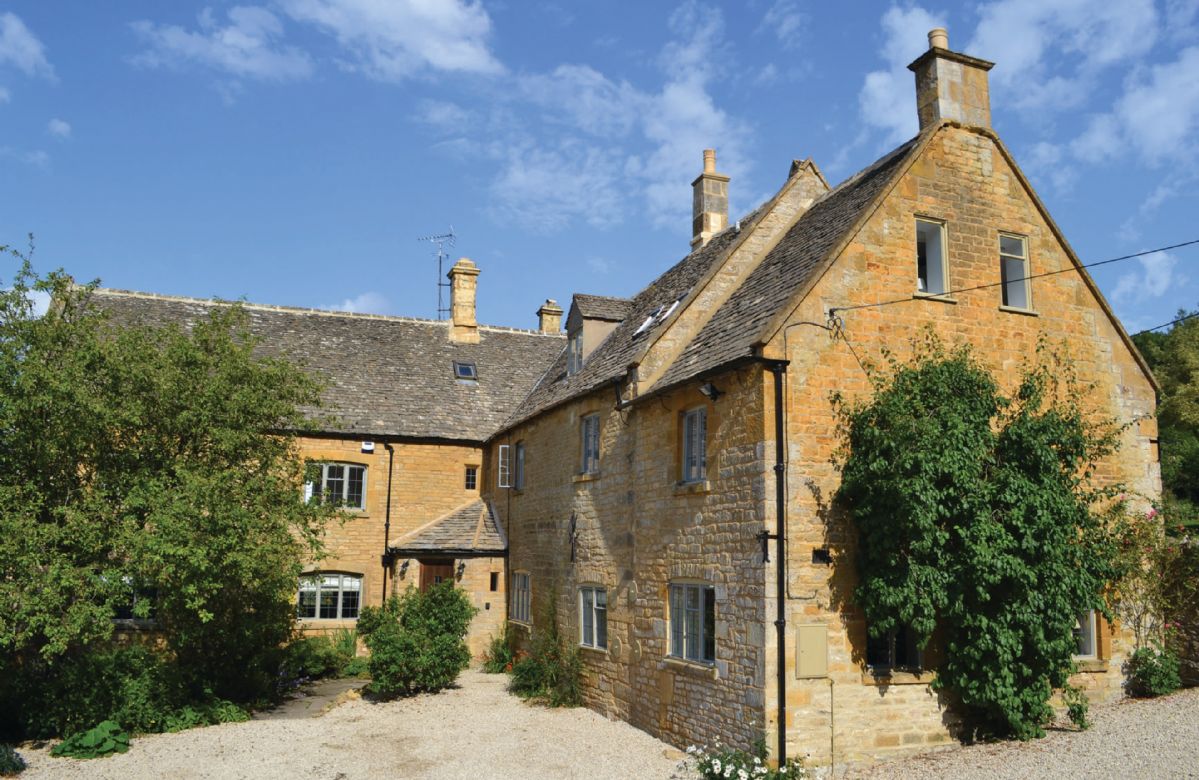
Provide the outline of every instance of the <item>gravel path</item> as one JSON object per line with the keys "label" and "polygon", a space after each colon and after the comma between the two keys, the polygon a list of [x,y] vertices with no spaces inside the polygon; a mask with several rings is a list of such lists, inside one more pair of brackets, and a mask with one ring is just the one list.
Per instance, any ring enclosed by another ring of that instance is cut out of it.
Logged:
{"label": "gravel path", "polygon": [[19,749],[29,765],[21,780],[48,778],[141,778],[291,780],[354,780],[370,778],[473,778],[527,780],[574,778],[626,780],[633,778],[669,778],[683,754],[625,723],[610,721],[586,709],[554,710],[528,705],[505,692],[506,676],[471,671],[463,672],[458,689],[382,704],[359,700],[349,701],[316,718],[259,720],[135,738],[128,753],[91,761],[49,757],[48,750]]}
{"label": "gravel path", "polygon": [[1199,778],[1199,687],[1156,700],[1129,700],[1091,709],[1092,728],[1084,732],[1063,729],[1051,731],[1046,738],[1025,743],[1011,742],[955,748],[942,752],[877,765],[870,769],[837,775],[848,780],[931,780],[943,777],[958,780],[1031,780],[1069,778],[1093,780],[1162,780],[1178,778]]}

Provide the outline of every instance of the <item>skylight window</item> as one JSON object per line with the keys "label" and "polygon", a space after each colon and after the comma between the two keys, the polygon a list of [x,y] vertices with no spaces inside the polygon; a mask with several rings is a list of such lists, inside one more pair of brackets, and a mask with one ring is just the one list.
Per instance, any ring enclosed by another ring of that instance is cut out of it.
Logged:
{"label": "skylight window", "polygon": [[675,311],[685,295],[677,299],[668,306],[664,305],[658,306],[645,320],[632,335],[636,337],[646,332],[662,322],[666,319]]}
{"label": "skylight window", "polygon": [[453,361],[455,379],[463,380],[477,381],[478,377],[476,365],[474,362],[467,362]]}

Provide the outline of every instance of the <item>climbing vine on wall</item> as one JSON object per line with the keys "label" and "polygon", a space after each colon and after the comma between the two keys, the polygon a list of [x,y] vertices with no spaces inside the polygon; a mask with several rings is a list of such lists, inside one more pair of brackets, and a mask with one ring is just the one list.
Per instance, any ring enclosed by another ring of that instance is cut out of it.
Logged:
{"label": "climbing vine on wall", "polygon": [[1107,614],[1104,592],[1119,575],[1117,557],[1118,485],[1099,486],[1093,478],[1096,464],[1116,450],[1119,430],[1113,423],[1090,418],[1079,404],[1088,396],[1068,362],[1042,344],[1035,361],[1023,370],[1010,396],[966,347],[948,350],[930,334],[915,346],[916,359],[904,364],[889,356],[890,370],[875,374],[872,398],[857,403],[835,398],[844,437],[843,480],[836,499],[856,524],[858,585],[854,595],[875,637],[905,625],[925,644],[937,629],[940,650],[934,685],[957,700],[973,733],[1028,739],[1040,735],[1052,712],[1048,703],[1053,690],[1066,684],[1076,646],[1074,629],[1079,612],[1092,608]]}

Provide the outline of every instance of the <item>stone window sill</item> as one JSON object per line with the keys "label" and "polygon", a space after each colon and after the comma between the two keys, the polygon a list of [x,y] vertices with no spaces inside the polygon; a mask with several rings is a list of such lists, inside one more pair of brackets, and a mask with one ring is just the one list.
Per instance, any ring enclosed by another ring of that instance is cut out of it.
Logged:
{"label": "stone window sill", "polygon": [[694,661],[668,655],[664,660],[665,667],[691,676],[715,680],[719,678],[718,669],[714,663]]}
{"label": "stone window sill", "polygon": [[590,472],[575,474],[572,478],[572,482],[576,483],[580,483],[594,481],[600,478],[601,474],[598,472]]}
{"label": "stone window sill", "polygon": [[508,622],[513,626],[524,630],[531,633],[532,629],[532,623],[513,618],[509,618]]}
{"label": "stone window sill", "polygon": [[1025,309],[1003,305],[999,305],[999,310],[1005,312],[1027,316],[1035,317],[1039,317],[1039,312],[1029,309]]}
{"label": "stone window sill", "polygon": [[864,685],[882,686],[901,685],[928,685],[933,681],[934,675],[929,669],[918,672],[883,669],[874,670],[868,667],[862,671],[862,681]]}
{"label": "stone window sill", "polygon": [[609,657],[609,651],[607,647],[598,647],[581,644],[578,646],[581,651],[605,658]]}
{"label": "stone window sill", "polygon": [[1108,669],[1108,663],[1104,660],[1092,658],[1084,658],[1080,659],[1075,659],[1078,673],[1105,673]]}
{"label": "stone window sill", "polygon": [[956,305],[958,303],[957,299],[950,297],[945,294],[936,294],[916,291],[918,292],[913,293],[913,298],[917,299],[935,301]]}
{"label": "stone window sill", "polygon": [[700,481],[688,482],[676,482],[673,489],[674,495],[685,495],[706,494],[711,491],[711,485],[709,480],[705,479]]}

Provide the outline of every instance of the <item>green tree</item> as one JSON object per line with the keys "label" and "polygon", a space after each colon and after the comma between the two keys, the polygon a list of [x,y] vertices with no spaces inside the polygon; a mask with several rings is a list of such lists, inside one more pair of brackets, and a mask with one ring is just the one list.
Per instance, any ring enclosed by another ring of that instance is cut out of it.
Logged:
{"label": "green tree", "polygon": [[[1168,529],[1176,531],[1179,524],[1199,530],[1199,316],[1177,324],[1166,332],[1144,332],[1132,337],[1157,377],[1161,388],[1158,406],[1159,434],[1165,516]],[[1179,310],[1178,318],[1199,313]]]}
{"label": "green tree", "polygon": [[938,630],[942,652],[934,686],[951,692],[981,732],[1027,738],[1042,735],[1052,691],[1066,684],[1076,643],[1073,631],[1078,613],[1091,608],[1107,612],[1104,590],[1118,575],[1115,538],[1103,506],[1111,506],[1114,489],[1091,485],[1091,468],[1116,446],[1115,428],[1089,421],[1075,400],[1084,396],[1067,366],[1046,361],[1025,371],[1013,395],[1006,396],[965,347],[948,353],[930,336],[909,366],[892,361],[891,374],[874,376],[874,397],[857,405],[838,400],[847,448],[837,500],[849,512],[858,530],[856,603],[864,610],[872,636],[906,625],[925,643]]}
{"label": "green tree", "polygon": [[[91,302],[91,286],[77,287],[61,271],[39,279],[26,260],[0,298],[0,678],[14,679],[53,675],[58,667],[91,651],[112,635],[114,610],[131,603],[136,592],[157,592],[134,606],[143,618],[152,610],[171,657],[193,693],[245,701],[264,694],[274,679],[276,652],[292,631],[294,590],[303,560],[319,555],[322,531],[334,510],[302,500],[302,467],[292,432],[306,427],[301,408],[318,406],[319,386],[287,360],[258,356],[239,306],[218,307],[186,328],[114,327]],[[52,304],[44,317],[33,313],[34,293],[51,296]]]}

